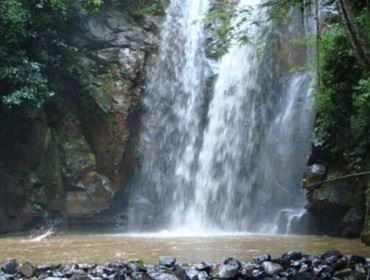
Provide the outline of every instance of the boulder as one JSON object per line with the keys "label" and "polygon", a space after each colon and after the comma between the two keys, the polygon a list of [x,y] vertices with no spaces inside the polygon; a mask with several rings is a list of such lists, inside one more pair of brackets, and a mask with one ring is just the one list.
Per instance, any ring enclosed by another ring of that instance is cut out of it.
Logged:
{"label": "boulder", "polygon": [[[319,188],[309,191],[307,195],[308,201],[307,210],[310,217],[310,225],[317,230],[316,234],[324,234],[340,236],[355,237],[359,237],[364,217],[363,198],[364,191],[362,185],[348,179],[345,180],[336,180],[329,182],[323,183]],[[328,179],[334,179],[343,175],[337,172],[332,172],[328,175]]]}
{"label": "boulder", "polygon": [[18,264],[15,259],[8,259],[1,265],[2,271],[3,271],[7,274],[15,274],[17,271]]}
{"label": "boulder", "polygon": [[34,276],[37,271],[37,269],[31,262],[27,262],[27,261],[23,263],[18,267],[18,272],[22,274],[24,276],[28,278],[30,278]]}

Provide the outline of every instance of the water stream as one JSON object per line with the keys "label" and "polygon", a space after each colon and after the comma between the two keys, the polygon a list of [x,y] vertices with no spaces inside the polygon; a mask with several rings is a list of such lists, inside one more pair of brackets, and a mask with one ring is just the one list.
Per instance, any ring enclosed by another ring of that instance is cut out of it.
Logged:
{"label": "water stream", "polygon": [[[128,228],[132,231],[179,230],[194,232],[226,231],[276,232],[279,212],[299,214],[304,204],[304,194],[300,187],[300,177],[304,168],[311,130],[311,103],[309,95],[311,76],[308,70],[290,71],[295,67],[308,64],[309,52],[306,48],[288,42],[306,35],[310,27],[309,21],[303,21],[299,13],[291,11],[291,18],[281,22],[267,21],[260,25],[249,25],[248,29],[251,42],[243,45],[234,42],[228,52],[216,62],[206,58],[206,30],[203,19],[211,7],[210,0],[172,0],[167,10],[161,33],[161,42],[158,54],[148,68],[147,93],[144,102],[145,112],[142,119],[139,148],[140,161],[130,184],[127,199]],[[252,7],[251,21],[266,18],[266,12],[256,8],[262,0],[240,0],[237,9]]]}

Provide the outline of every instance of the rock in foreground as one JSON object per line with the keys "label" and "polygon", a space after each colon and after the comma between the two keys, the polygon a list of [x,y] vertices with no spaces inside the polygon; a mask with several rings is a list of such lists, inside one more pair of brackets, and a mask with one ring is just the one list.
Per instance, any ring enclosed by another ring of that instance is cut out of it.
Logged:
{"label": "rock in foreground", "polygon": [[133,279],[144,280],[201,280],[222,279],[226,280],[243,279],[282,279],[286,280],[313,279],[332,279],[365,280],[370,279],[370,259],[359,256],[344,256],[338,251],[328,251],[320,257],[306,255],[296,251],[292,251],[283,254],[280,258],[272,259],[269,255],[257,257],[250,261],[242,261],[231,257],[219,264],[202,262],[194,265],[182,263],[176,263],[175,257],[161,257],[157,265],[145,265],[140,261],[125,262],[117,261],[102,265],[82,264],[54,265],[41,265],[37,266],[29,262],[18,263],[14,260],[7,260],[1,264],[0,280],[30,279],[51,280],[129,280]]}

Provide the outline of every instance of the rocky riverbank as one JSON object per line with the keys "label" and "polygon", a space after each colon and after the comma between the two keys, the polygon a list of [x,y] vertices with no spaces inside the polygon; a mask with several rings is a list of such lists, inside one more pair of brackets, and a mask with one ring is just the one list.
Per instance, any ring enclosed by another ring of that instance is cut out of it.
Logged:
{"label": "rocky riverbank", "polygon": [[370,258],[352,255],[344,256],[338,251],[334,250],[325,252],[321,257],[305,255],[297,251],[286,252],[278,258],[272,259],[270,255],[259,256],[250,261],[242,261],[232,257],[228,258],[222,263],[210,263],[202,262],[192,265],[176,262],[176,257],[160,257],[158,265],[146,265],[141,259],[128,262],[116,261],[101,265],[91,264],[45,265],[35,265],[29,262],[18,263],[13,259],[9,259],[1,264],[0,279],[33,279],[60,280],[64,279],[83,280],[108,280],[130,279],[153,280],[195,280],[218,279],[339,279],[370,279]]}

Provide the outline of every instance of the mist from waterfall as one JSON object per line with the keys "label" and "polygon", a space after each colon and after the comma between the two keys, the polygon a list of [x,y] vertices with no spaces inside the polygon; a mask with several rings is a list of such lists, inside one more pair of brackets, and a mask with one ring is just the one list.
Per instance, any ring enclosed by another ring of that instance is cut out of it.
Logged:
{"label": "mist from waterfall", "polygon": [[[312,104],[309,96],[311,76],[308,70],[289,72],[293,66],[308,65],[309,51],[302,47],[282,47],[280,42],[307,34],[310,27],[309,21],[302,22],[299,14],[292,11],[292,19],[280,26],[272,21],[267,21],[262,25],[252,25],[248,27],[251,42],[242,45],[234,41],[228,52],[216,62],[206,57],[206,30],[203,19],[212,5],[209,0],[172,0],[166,12],[166,18],[162,26],[159,50],[148,69],[146,95],[144,99],[144,112],[141,124],[138,148],[140,160],[129,186],[127,197],[128,230],[135,231],[181,230],[194,232],[227,231],[276,232],[279,213],[288,209],[295,213],[303,207],[304,195],[300,185],[300,178],[304,169],[311,131]],[[256,8],[262,0],[240,0],[238,8],[253,8],[249,21],[265,19],[267,12]]]}

